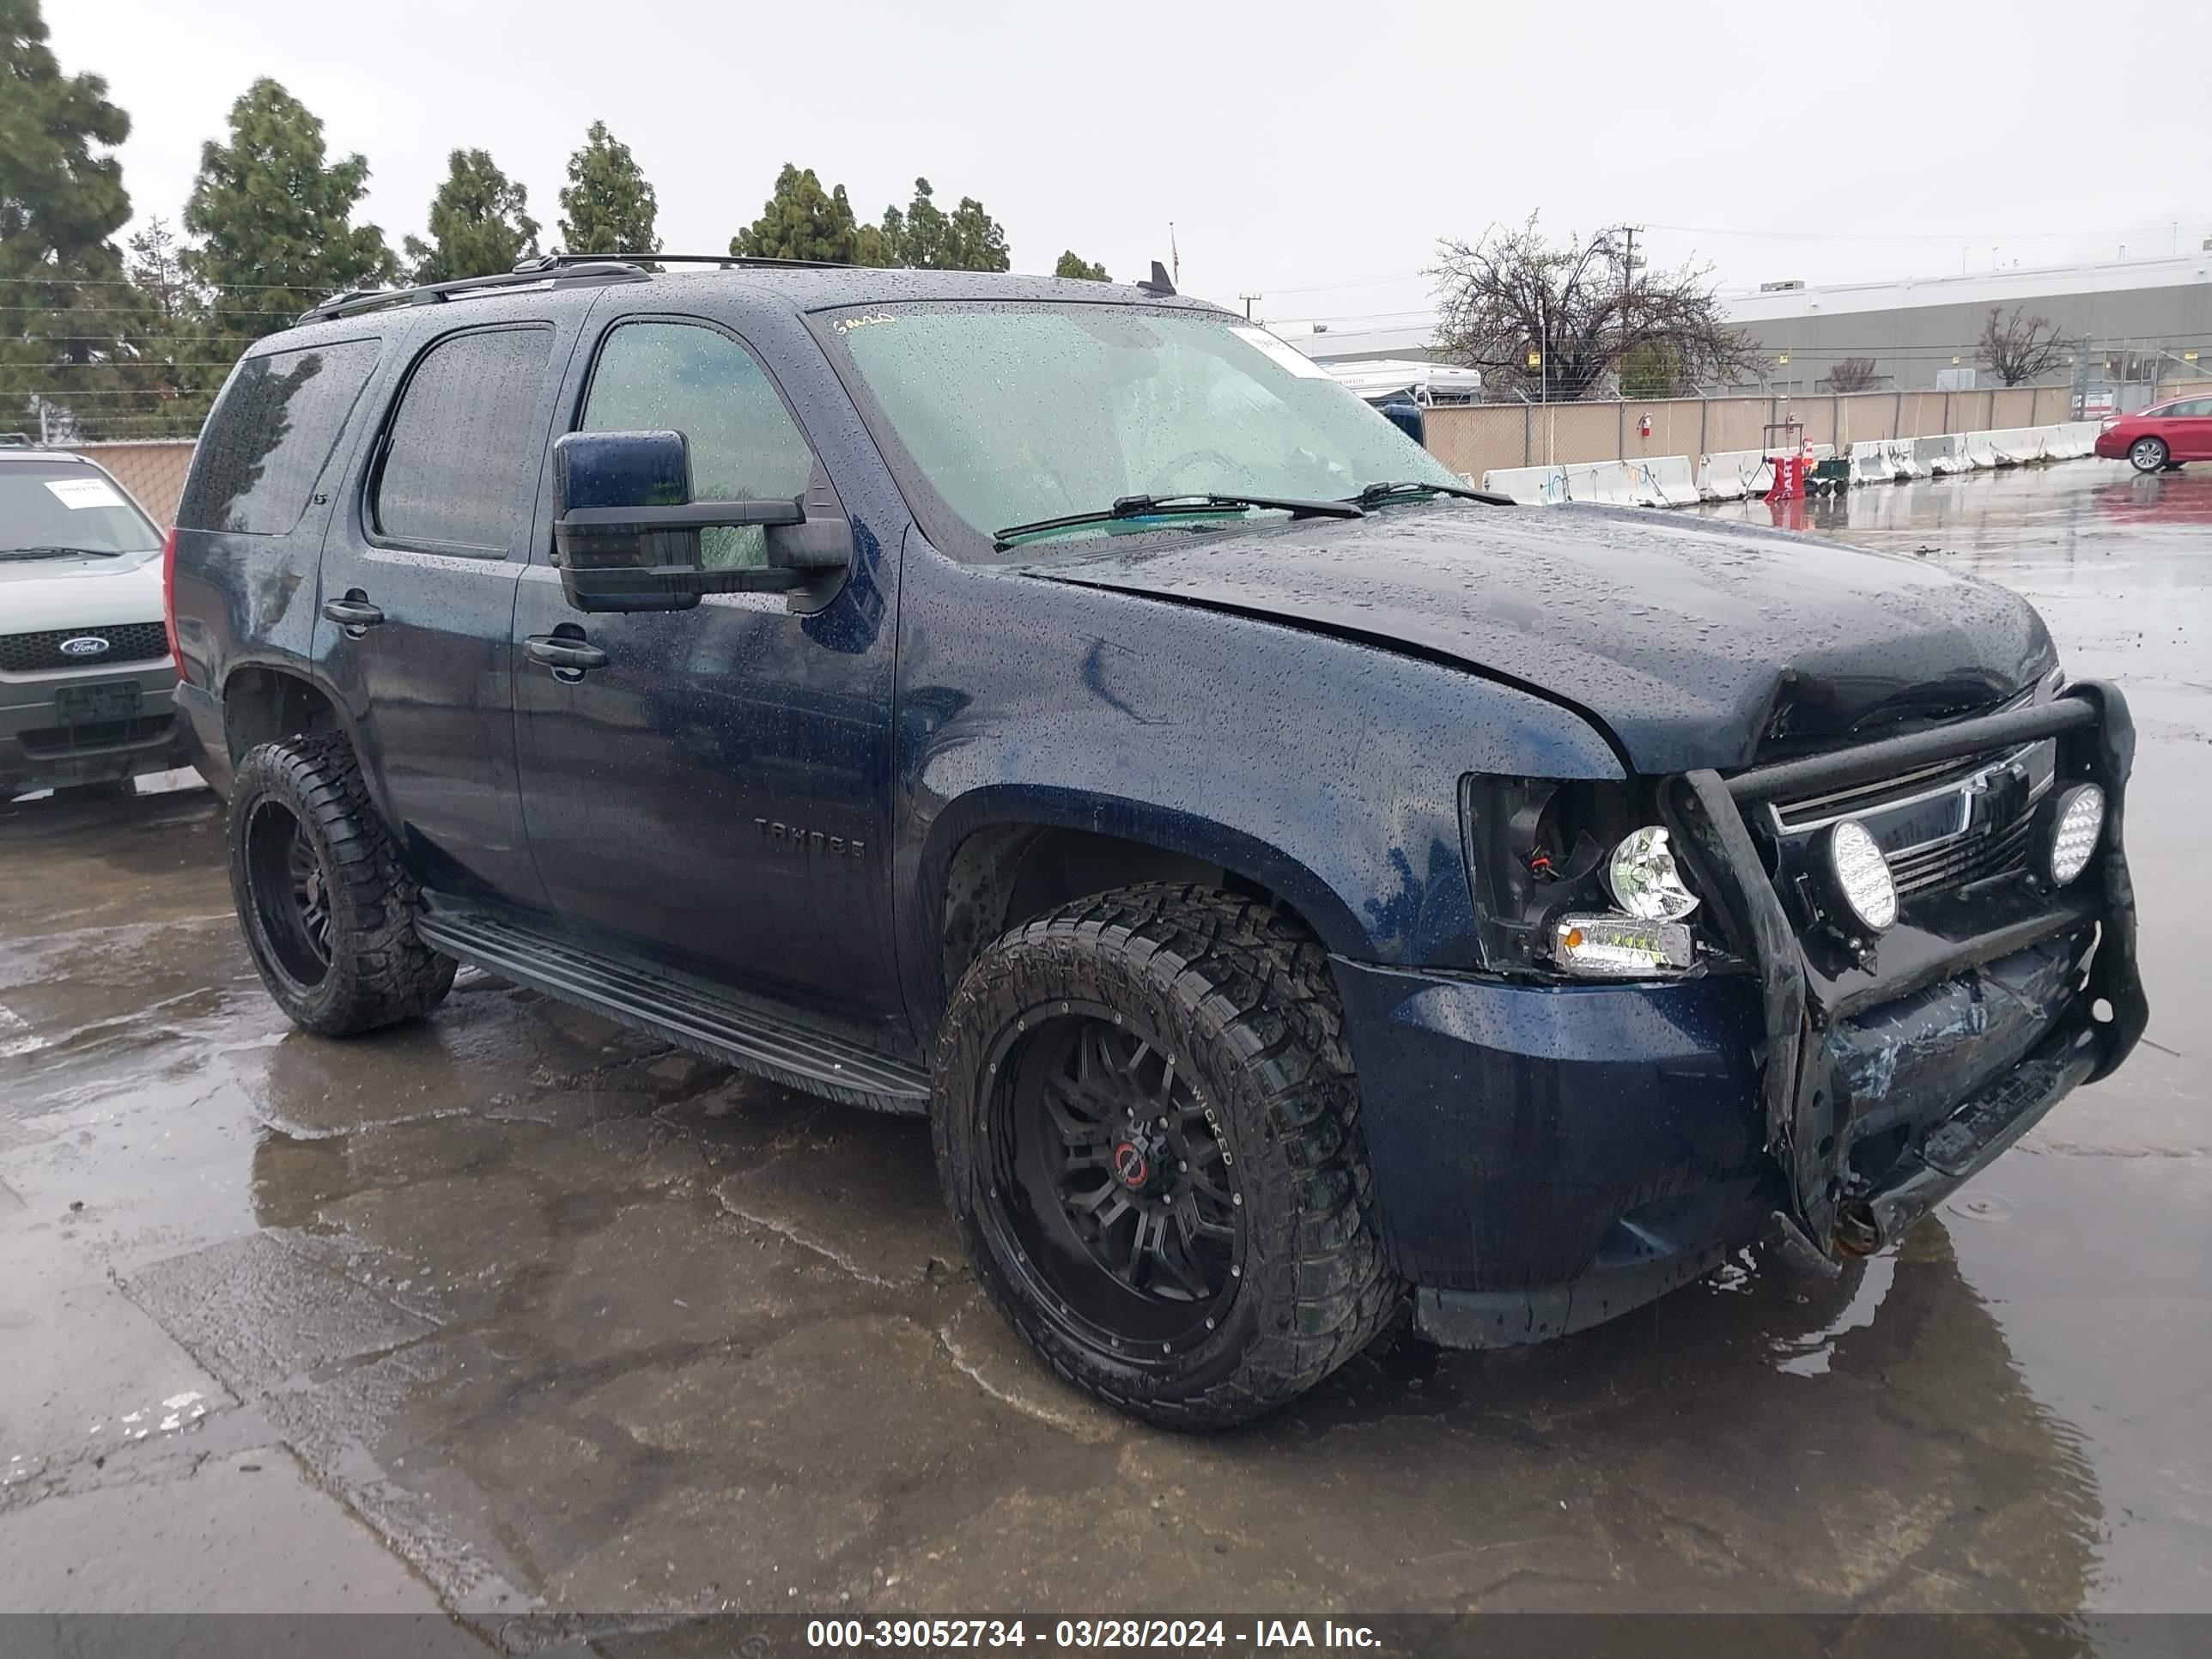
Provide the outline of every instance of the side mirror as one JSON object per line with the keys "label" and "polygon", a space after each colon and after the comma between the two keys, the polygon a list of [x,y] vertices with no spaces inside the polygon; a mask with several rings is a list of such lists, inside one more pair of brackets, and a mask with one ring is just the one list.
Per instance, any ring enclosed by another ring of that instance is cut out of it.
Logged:
{"label": "side mirror", "polygon": [[[555,524],[555,558],[569,605],[587,613],[691,609],[708,592],[781,592],[825,600],[851,566],[852,540],[849,525],[833,515],[810,516],[800,500],[692,501],[688,442],[680,432],[573,432],[556,441],[555,464],[560,511]],[[764,568],[709,568],[702,563],[701,531],[750,526],[764,530],[769,559]]]}

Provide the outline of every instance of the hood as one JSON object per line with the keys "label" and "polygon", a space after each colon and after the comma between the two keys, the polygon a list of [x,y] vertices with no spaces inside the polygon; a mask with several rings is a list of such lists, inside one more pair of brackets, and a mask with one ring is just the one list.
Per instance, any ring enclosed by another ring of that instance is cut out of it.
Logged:
{"label": "hood", "polygon": [[1643,774],[1741,767],[1758,758],[1856,738],[1899,720],[1945,717],[1987,708],[2036,681],[2057,659],[2044,623],[2025,600],[1995,585],[1951,574],[1931,562],[1826,540],[1625,509],[1579,507],[1503,507],[1452,502],[1383,509],[1360,521],[1302,524],[1274,534],[1200,535],[1129,551],[1079,553],[1027,566],[1028,575],[1220,609],[1441,658],[1541,695],[1590,719]]}
{"label": "hood", "polygon": [[158,621],[163,617],[161,553],[156,550],[109,557],[0,561],[0,635]]}

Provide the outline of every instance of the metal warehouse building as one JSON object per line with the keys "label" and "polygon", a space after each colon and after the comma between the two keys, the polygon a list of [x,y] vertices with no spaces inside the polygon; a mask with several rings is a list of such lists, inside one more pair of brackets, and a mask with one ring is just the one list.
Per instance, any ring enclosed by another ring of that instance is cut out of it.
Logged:
{"label": "metal warehouse building", "polygon": [[2073,361],[2045,377],[2045,383],[2075,382],[2087,386],[2191,378],[2212,361],[2212,248],[2181,257],[2036,269],[2022,268],[1888,283],[1790,287],[1723,296],[1729,317],[1770,354],[1769,380],[1777,390],[1808,390],[1820,385],[1843,358],[1871,357],[1881,387],[1915,391],[1939,386],[1947,370],[1976,368],[1978,344],[1993,307],[2048,318],[2069,341],[2081,343]]}
{"label": "metal warehouse building", "polygon": [[[1992,307],[2047,318],[2071,341],[2083,343],[2044,382],[2114,390],[2123,408],[2147,402],[2159,382],[2188,381],[2212,371],[2212,246],[2192,254],[2151,259],[1981,272],[1872,283],[1771,286],[1757,292],[1722,295],[1729,319],[1758,343],[1766,358],[1764,385],[1782,392],[1818,390],[1841,359],[1870,357],[1880,390],[1934,390],[1948,384],[1989,386],[1993,377],[1978,364],[1978,346]],[[1300,349],[1325,364],[1431,356],[1431,324],[1360,331],[1313,331],[1310,325],[1279,325]]]}

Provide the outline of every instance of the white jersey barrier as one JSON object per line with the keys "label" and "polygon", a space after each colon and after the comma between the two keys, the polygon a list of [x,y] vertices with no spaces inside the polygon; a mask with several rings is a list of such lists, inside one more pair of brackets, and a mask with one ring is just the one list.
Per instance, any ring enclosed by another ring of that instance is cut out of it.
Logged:
{"label": "white jersey barrier", "polygon": [[1953,434],[1912,440],[1911,446],[1915,467],[1922,476],[1944,476],[1971,470],[1972,464],[1966,456],[1962,435]]}
{"label": "white jersey barrier", "polygon": [[[1481,487],[1531,505],[1572,501],[1613,505],[1676,506],[1763,496],[1772,486],[1772,462],[1763,450],[1715,452],[1696,459],[1681,456],[1492,470],[1482,475]],[[1847,452],[1853,485],[1949,475],[1973,470],[2081,458],[2093,454],[2100,423],[2080,421],[2036,428],[1994,429],[1921,438],[1860,441]],[[1837,454],[1833,445],[1808,446],[1808,468]]]}
{"label": "white jersey barrier", "polygon": [[1559,466],[1492,469],[1483,473],[1480,487],[1486,491],[1503,494],[1522,505],[1553,505],[1566,500],[1565,468]]}
{"label": "white jersey barrier", "polygon": [[1849,455],[1852,484],[1899,482],[1926,475],[1915,458],[1913,440],[1884,439],[1854,442]]}
{"label": "white jersey barrier", "polygon": [[1641,485],[1660,505],[1672,507],[1695,505],[1701,500],[1691,458],[1683,455],[1647,459],[1638,464],[1642,471]]}
{"label": "white jersey barrier", "polygon": [[1704,457],[1696,478],[1700,496],[1706,501],[1728,501],[1762,495],[1772,485],[1771,464],[1761,450],[1712,453]]}
{"label": "white jersey barrier", "polygon": [[2092,421],[2062,423],[2052,429],[2055,434],[2045,452],[2051,459],[2065,459],[2088,458],[2094,455],[2095,441],[2101,432],[2100,423]]}
{"label": "white jersey barrier", "polygon": [[1595,463],[1567,465],[1565,470],[1566,497],[1570,501],[1617,505],[1656,504],[1655,501],[1649,501],[1638,492],[1642,479],[1638,465],[1617,460]]}

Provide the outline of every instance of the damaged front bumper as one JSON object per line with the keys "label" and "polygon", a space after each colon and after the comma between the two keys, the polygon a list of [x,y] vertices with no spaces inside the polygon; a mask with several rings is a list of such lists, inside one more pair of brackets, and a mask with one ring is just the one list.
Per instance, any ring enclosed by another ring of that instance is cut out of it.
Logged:
{"label": "damaged front bumper", "polygon": [[[1601,1322],[1712,1270],[1730,1250],[1779,1230],[1792,1255],[1820,1273],[1880,1246],[1995,1158],[2070,1091],[2119,1065],[2146,1023],[2122,827],[2133,735],[2118,692],[2089,684],[2047,704],[1725,780],[1710,772],[1674,781],[1668,816],[1726,942],[1749,971],[1614,986],[1541,984],[1335,963],[1367,1105],[1364,1123],[1386,1250],[1415,1291],[1419,1328],[1449,1346],[1492,1346],[1546,1340]],[[2022,878],[1920,897],[1869,956],[1841,950],[1787,912],[1745,815],[1767,789],[1804,787],[2048,736],[2058,740],[2061,776],[2100,783],[2109,802],[2106,833],[2092,869],[2056,893]]]}
{"label": "damaged front bumper", "polygon": [[[1826,1262],[1876,1249],[2004,1149],[2075,1085],[2109,1074],[2131,1051],[2148,1018],[2136,960],[2136,908],[2124,845],[2124,799],[2135,741],[2126,704],[2117,687],[2087,682],[2050,702],[1803,760],[1753,769],[1725,780],[1708,770],[1678,780],[1670,812],[1731,944],[1755,969],[1764,1028],[1760,1087],[1767,1149],[1783,1172],[1786,1200],[1776,1224]],[[2100,784],[2107,800],[2104,832],[2090,870],[2056,892],[2020,878],[1927,900],[1867,953],[1791,918],[1745,818],[1747,810],[1806,790],[1846,787],[1897,769],[2042,738],[2056,740],[2060,778]]]}

